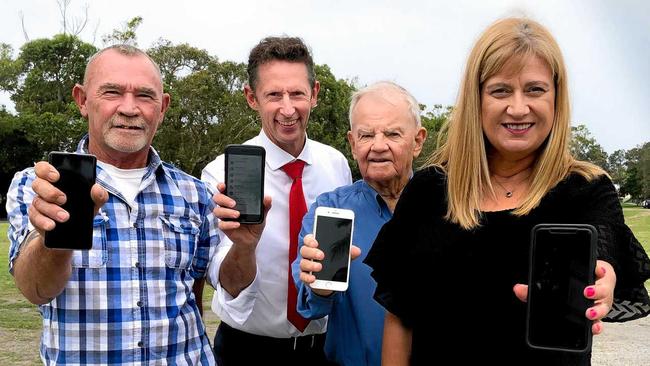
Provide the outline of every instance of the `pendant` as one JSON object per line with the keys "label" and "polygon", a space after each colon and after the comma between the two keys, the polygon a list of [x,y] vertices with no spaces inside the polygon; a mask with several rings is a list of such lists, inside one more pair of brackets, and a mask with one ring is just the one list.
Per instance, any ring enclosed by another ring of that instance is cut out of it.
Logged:
{"label": "pendant", "polygon": [[508,191],[507,193],[506,191],[506,198],[511,198],[513,194],[513,193],[512,191]]}

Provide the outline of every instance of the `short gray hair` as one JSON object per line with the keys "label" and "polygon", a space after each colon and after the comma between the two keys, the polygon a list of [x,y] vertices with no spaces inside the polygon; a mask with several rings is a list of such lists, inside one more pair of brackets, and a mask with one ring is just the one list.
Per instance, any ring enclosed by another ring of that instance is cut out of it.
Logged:
{"label": "short gray hair", "polygon": [[144,51],[134,46],[126,44],[116,44],[104,48],[98,51],[90,57],[88,61],[84,72],[84,76],[83,83],[86,84],[88,78],[88,74],[90,66],[100,55],[109,50],[113,50],[125,56],[133,57],[138,56],[143,56],[147,58],[153,65],[162,83],[162,77],[161,70],[158,64]]}
{"label": "short gray hair", "polygon": [[352,95],[349,110],[349,119],[351,129],[353,123],[352,118],[353,112],[361,98],[366,95],[371,94],[383,94],[386,92],[395,92],[403,97],[405,102],[408,104],[410,113],[417,127],[421,126],[420,108],[419,104],[413,95],[409,93],[406,89],[395,83],[390,81],[380,81],[369,85],[357,91]]}

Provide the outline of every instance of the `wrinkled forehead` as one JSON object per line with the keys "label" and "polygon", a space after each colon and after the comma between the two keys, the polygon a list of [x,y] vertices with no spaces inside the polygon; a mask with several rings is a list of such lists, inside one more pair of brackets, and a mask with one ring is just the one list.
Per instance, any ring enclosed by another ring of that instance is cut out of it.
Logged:
{"label": "wrinkled forehead", "polygon": [[[411,108],[409,102],[403,94],[387,89],[382,90],[373,90],[361,96],[358,100],[352,112],[352,127],[359,125],[368,125],[377,120],[382,119],[388,119],[393,121],[392,125],[403,127],[414,127],[416,123],[411,113]],[[367,117],[370,116],[370,119],[359,120],[359,114],[362,110]]]}

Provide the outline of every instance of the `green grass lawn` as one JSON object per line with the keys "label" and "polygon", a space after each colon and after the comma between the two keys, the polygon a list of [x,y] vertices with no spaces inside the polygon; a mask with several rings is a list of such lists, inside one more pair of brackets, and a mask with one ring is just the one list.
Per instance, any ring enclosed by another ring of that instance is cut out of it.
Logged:
{"label": "green grass lawn", "polygon": [[[0,353],[0,365],[36,365],[40,364],[38,356],[38,347],[41,324],[41,319],[36,306],[29,303],[16,288],[12,277],[8,272],[8,253],[9,245],[6,233],[9,225],[5,222],[0,222],[0,343],[3,349]],[[629,205],[625,205],[624,210],[626,221],[647,252],[650,253],[650,210]],[[212,298],[213,291],[210,286],[206,286],[203,299],[206,326],[211,339],[213,336],[219,321],[210,308],[210,302]],[[650,289],[650,280],[645,285]]]}

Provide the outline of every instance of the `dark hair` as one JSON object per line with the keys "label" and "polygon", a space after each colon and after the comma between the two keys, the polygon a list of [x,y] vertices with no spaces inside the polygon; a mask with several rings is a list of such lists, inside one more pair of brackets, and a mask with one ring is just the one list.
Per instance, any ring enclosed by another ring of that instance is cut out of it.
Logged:
{"label": "dark hair", "polygon": [[252,90],[255,90],[258,77],[258,70],[259,66],[268,62],[275,60],[304,63],[307,69],[308,77],[311,89],[315,84],[315,80],[314,65],[310,50],[303,41],[303,40],[297,37],[265,37],[250,51],[247,69],[248,77],[248,83]]}

